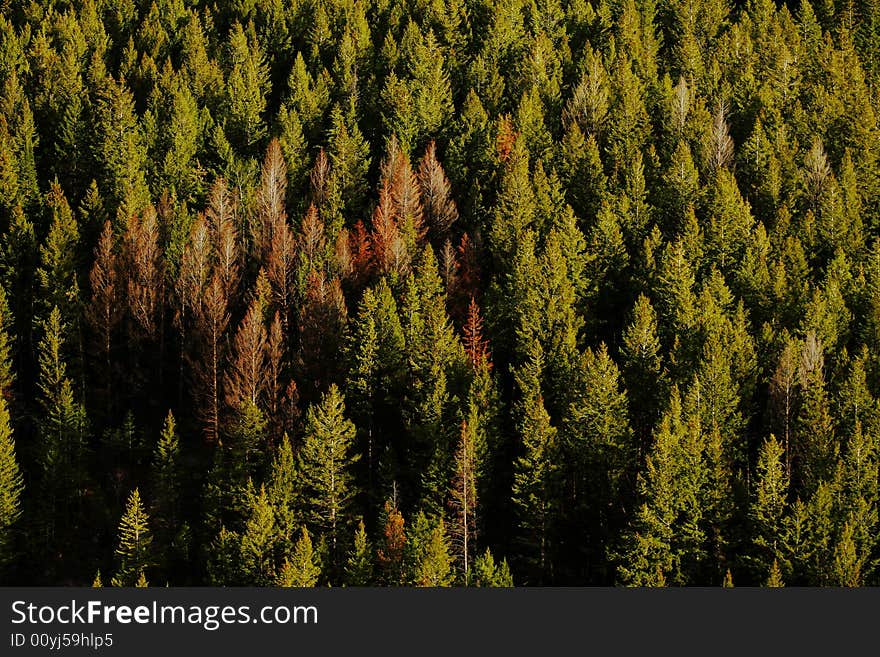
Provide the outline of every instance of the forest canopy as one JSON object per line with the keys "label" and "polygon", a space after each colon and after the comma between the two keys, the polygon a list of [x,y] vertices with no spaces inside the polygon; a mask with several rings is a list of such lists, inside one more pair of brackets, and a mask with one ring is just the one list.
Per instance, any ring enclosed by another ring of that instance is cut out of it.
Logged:
{"label": "forest canopy", "polygon": [[880,6],[877,2],[729,0],[270,0],[0,0],[0,581],[13,584],[337,586],[686,585],[877,585],[880,437]]}

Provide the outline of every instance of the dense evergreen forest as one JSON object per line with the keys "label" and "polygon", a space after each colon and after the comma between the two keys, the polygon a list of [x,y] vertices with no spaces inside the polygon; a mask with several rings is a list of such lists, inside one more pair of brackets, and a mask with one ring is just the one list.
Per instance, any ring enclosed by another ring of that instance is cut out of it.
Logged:
{"label": "dense evergreen forest", "polygon": [[867,585],[879,583],[878,468],[880,452],[880,4],[875,0],[747,0],[267,0],[0,0],[0,580],[14,584],[137,585]]}

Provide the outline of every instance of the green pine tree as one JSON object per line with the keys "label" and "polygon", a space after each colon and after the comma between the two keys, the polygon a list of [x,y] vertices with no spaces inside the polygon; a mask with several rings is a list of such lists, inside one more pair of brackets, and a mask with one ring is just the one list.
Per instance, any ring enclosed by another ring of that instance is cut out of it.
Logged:
{"label": "green pine tree", "polygon": [[267,487],[268,499],[274,510],[275,523],[279,537],[285,545],[292,544],[295,531],[300,522],[300,496],[302,492],[301,486],[297,476],[296,461],[289,438],[285,432],[279,446],[274,460],[272,464]]}
{"label": "green pine tree", "polygon": [[321,569],[317,554],[313,548],[311,539],[307,530],[303,528],[300,537],[297,541],[290,557],[283,563],[275,580],[275,585],[281,587],[313,587],[317,586],[321,573]]}
{"label": "green pine tree", "polygon": [[581,358],[576,374],[572,381],[575,392],[564,421],[562,434],[566,488],[577,492],[569,496],[568,532],[576,534],[586,531],[580,540],[581,559],[592,568],[600,568],[605,558],[605,547],[622,528],[624,517],[622,510],[631,504],[634,493],[630,481],[634,479],[634,467],[639,454],[629,425],[626,394],[621,387],[618,369],[603,343],[595,353],[588,349]]}
{"label": "green pine tree", "polygon": [[374,568],[372,548],[362,519],[355,532],[354,541],[345,566],[345,583],[350,586],[366,586],[374,584]]}
{"label": "green pine tree", "polygon": [[23,480],[16,457],[15,443],[6,399],[0,391],[0,566],[4,566],[12,560],[15,548],[14,537],[15,525],[21,515],[21,497],[23,489]]}
{"label": "green pine tree", "polygon": [[349,511],[357,491],[353,479],[352,466],[360,458],[352,449],[356,430],[354,424],[345,418],[344,398],[336,386],[332,385],[319,402],[310,407],[306,417],[304,437],[297,458],[297,466],[303,485],[309,525],[328,538],[331,562],[335,566],[338,556],[339,544],[350,520]]}
{"label": "green pine tree", "polygon": [[633,309],[631,322],[624,331],[622,350],[622,369],[628,395],[629,411],[633,427],[638,437],[639,453],[644,451],[652,427],[659,414],[659,408],[666,379],[662,356],[662,349],[658,335],[657,317],[649,298],[640,294]]}
{"label": "green pine tree", "polygon": [[77,276],[80,254],[80,242],[79,227],[62,189],[58,184],[54,183],[46,201],[52,210],[52,220],[46,240],[40,248],[40,266],[37,272],[37,278],[42,293],[40,297],[45,308],[44,318],[55,305],[61,310],[65,322],[72,323],[78,321],[78,309],[80,290]]}
{"label": "green pine tree", "polygon": [[780,588],[784,587],[784,584],[778,562],[774,561],[771,566],[770,573],[765,583],[765,586],[771,588]]}
{"label": "green pine tree", "polygon": [[176,421],[170,410],[164,422],[160,437],[156,447],[153,463],[153,478],[154,494],[156,499],[157,521],[170,527],[176,527],[180,508],[180,493],[183,486],[181,467],[180,443],[176,428]]}
{"label": "green pine tree", "polygon": [[802,389],[800,409],[797,419],[794,453],[796,479],[804,491],[809,493],[815,490],[822,481],[830,481],[837,456],[838,449],[824,377],[824,356],[821,342],[816,338],[815,334],[809,333],[804,346],[798,371]]}
{"label": "green pine tree", "polygon": [[12,337],[13,320],[5,291],[0,284],[0,396],[10,397],[14,377],[12,364],[13,335]]}
{"label": "green pine tree", "polygon": [[261,486],[259,493],[251,492],[248,517],[241,538],[241,565],[248,584],[255,586],[268,586],[275,578],[275,553],[279,538],[276,526],[274,513],[265,486]]}
{"label": "green pine tree", "polygon": [[97,106],[96,127],[98,137],[96,146],[96,158],[102,168],[106,183],[101,185],[111,208],[118,208],[115,226],[120,233],[130,216],[143,210],[149,203],[149,192],[146,182],[146,168],[147,152],[144,133],[136,112],[134,95],[124,82],[117,83],[111,80],[101,91]]}
{"label": "green pine tree", "polygon": [[485,552],[476,558],[474,564],[474,572],[472,580],[475,586],[488,587],[513,587],[513,580],[506,559],[500,563],[496,563],[488,547]]}
{"label": "green pine tree", "polygon": [[783,540],[784,520],[786,514],[789,479],[785,469],[784,448],[772,435],[762,444],[757,466],[756,489],[750,513],[755,558],[755,566],[760,576],[771,577],[774,566],[779,572],[785,563]]}
{"label": "green pine tree", "polygon": [[413,584],[422,587],[440,587],[451,586],[454,580],[453,560],[448,541],[445,524],[442,518],[433,521],[420,512],[415,521],[412,528],[408,545],[412,567]]}
{"label": "green pine tree", "polygon": [[516,374],[521,399],[518,405],[518,431],[521,441],[521,452],[514,463],[512,501],[517,520],[518,535],[529,583],[541,583],[549,579],[551,560],[551,540],[555,511],[555,481],[558,464],[557,430],[551,424],[541,396],[540,378],[543,367],[543,356],[539,344],[534,342],[529,360]]}
{"label": "green pine tree", "polygon": [[129,496],[125,511],[119,523],[118,530],[118,543],[115,553],[119,563],[119,567],[115,576],[112,581],[112,586],[133,586],[144,576],[145,570],[153,565],[152,545],[152,536],[149,525],[149,517],[142,502],[138,489],[136,487]]}
{"label": "green pine tree", "polygon": [[235,145],[245,153],[252,153],[258,150],[266,131],[266,126],[263,117],[270,85],[269,72],[263,53],[253,38],[248,36],[240,23],[235,23],[229,33],[229,54],[231,65],[227,86],[228,135]]}
{"label": "green pine tree", "polygon": [[634,517],[631,528],[624,536],[623,550],[619,557],[618,575],[623,584],[636,586],[664,586],[668,583],[687,585],[704,556],[705,534],[702,525],[703,510],[700,504],[700,495],[707,481],[706,467],[703,460],[699,420],[691,414],[685,414],[678,390],[674,388],[667,410],[655,432],[654,444],[647,458],[644,474],[639,477],[639,494],[642,501]]}
{"label": "green pine tree", "polygon": [[46,549],[57,542],[63,545],[71,538],[66,532],[72,530],[81,511],[86,485],[85,459],[88,444],[89,428],[84,406],[76,401],[72,383],[68,377],[64,353],[66,325],[62,322],[60,310],[54,307],[43,325],[38,354],[39,373],[38,385],[41,416],[38,426],[39,440],[37,450],[41,470],[39,479],[42,493],[38,503],[39,509],[37,524],[40,528],[43,544]]}

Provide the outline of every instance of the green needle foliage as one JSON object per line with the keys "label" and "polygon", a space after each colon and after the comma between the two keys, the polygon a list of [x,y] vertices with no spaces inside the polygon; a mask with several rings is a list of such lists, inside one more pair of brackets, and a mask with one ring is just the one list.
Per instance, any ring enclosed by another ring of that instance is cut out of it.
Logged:
{"label": "green needle foliage", "polygon": [[116,576],[112,580],[113,586],[137,586],[139,581],[145,576],[146,569],[152,565],[152,536],[149,525],[149,518],[140,496],[139,490],[135,488],[129,496],[125,511],[119,523],[117,548],[115,552],[119,565]]}
{"label": "green needle foliage", "polygon": [[14,549],[13,532],[15,523],[21,517],[21,498],[23,486],[23,480],[16,458],[15,443],[13,438],[7,402],[0,395],[0,565],[4,565],[11,561],[14,555]]}
{"label": "green needle foliage", "polygon": [[879,585],[880,404],[880,2],[871,2],[458,0],[71,2],[7,0],[0,15],[0,563],[0,585],[89,584],[100,570],[108,582],[135,585],[669,585],[735,586]]}

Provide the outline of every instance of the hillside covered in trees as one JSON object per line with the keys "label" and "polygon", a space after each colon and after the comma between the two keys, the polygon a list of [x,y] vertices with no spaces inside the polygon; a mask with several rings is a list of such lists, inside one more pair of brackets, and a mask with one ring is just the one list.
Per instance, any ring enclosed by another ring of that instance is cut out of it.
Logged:
{"label": "hillside covered in trees", "polygon": [[0,0],[0,581],[17,584],[210,585],[858,585],[879,583],[878,466],[880,459],[880,4],[871,1],[669,0],[41,0]]}

